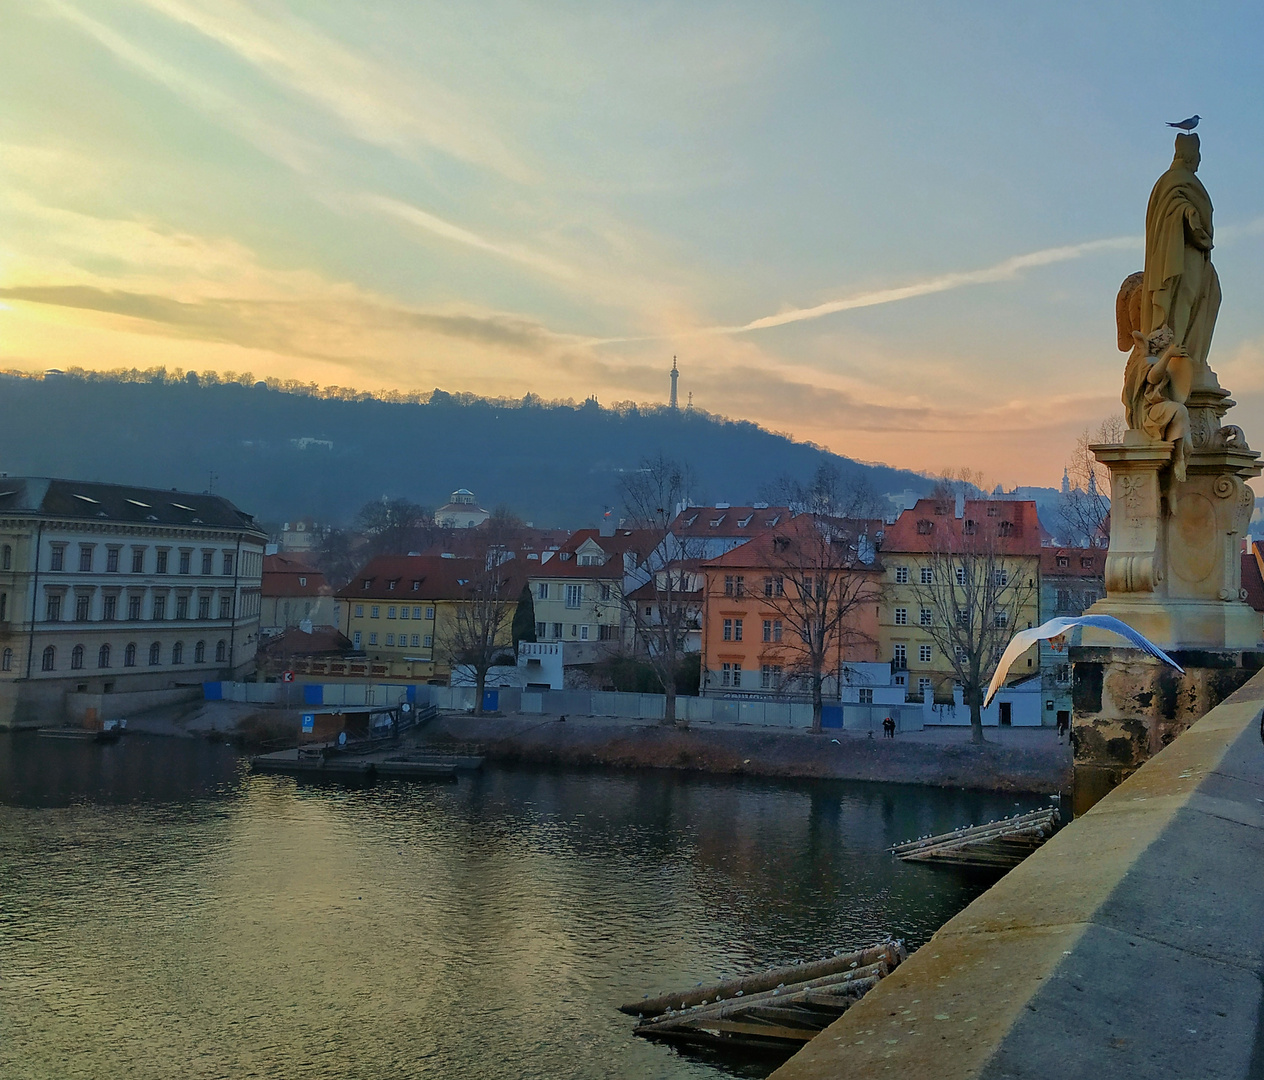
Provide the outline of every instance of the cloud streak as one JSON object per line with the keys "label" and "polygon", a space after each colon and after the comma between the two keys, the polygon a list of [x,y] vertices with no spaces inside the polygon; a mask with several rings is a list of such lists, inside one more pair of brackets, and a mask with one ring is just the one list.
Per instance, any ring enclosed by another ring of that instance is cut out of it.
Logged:
{"label": "cloud streak", "polygon": [[858,293],[809,307],[793,309],[760,318],[739,326],[712,328],[710,332],[727,334],[746,333],[816,319],[843,311],[871,307],[934,294],[968,286],[1000,282],[1018,277],[1023,271],[1077,259],[1103,251],[1137,249],[1144,244],[1141,236],[1124,236],[1049,248],[1009,258],[990,267],[977,270],[948,273],[907,285]]}

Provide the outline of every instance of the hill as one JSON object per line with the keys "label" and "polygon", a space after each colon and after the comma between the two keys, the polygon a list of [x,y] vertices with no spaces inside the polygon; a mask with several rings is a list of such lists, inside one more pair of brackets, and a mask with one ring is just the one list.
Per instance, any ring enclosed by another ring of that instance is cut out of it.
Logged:
{"label": "hill", "polygon": [[824,457],[834,462],[846,477],[866,478],[879,493],[928,490],[931,482],[921,474],[851,461],[746,422],[655,406],[604,408],[592,400],[583,404],[497,401],[436,391],[430,395],[377,397],[270,382],[244,384],[203,376],[168,377],[164,372],[100,374],[77,372],[39,377],[0,374],[0,471],[205,491],[214,473],[214,490],[265,522],[307,516],[333,523],[348,521],[365,501],[385,495],[437,506],[458,486],[472,489],[487,509],[502,504],[539,526],[579,527],[597,524],[606,508],[617,506],[619,476],[659,452],[690,464],[699,480],[695,501],[750,502],[781,475],[807,479]]}

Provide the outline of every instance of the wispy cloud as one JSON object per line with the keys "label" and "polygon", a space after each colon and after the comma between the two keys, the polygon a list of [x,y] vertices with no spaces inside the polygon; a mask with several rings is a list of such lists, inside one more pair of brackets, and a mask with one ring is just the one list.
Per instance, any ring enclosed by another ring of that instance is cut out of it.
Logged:
{"label": "wispy cloud", "polygon": [[745,333],[819,318],[839,312],[876,306],[939,293],[963,287],[1004,281],[1018,277],[1023,271],[1076,259],[1103,251],[1141,248],[1144,242],[1141,236],[1124,236],[1050,248],[1008,258],[988,268],[944,274],[902,286],[857,293],[809,307],[792,309],[760,318],[739,326],[711,328],[711,333]]}
{"label": "wispy cloud", "polygon": [[559,278],[574,280],[577,276],[574,271],[554,259],[511,242],[493,241],[408,203],[380,195],[365,193],[358,200],[365,206],[408,223],[447,240],[494,254],[503,258],[530,266]]}

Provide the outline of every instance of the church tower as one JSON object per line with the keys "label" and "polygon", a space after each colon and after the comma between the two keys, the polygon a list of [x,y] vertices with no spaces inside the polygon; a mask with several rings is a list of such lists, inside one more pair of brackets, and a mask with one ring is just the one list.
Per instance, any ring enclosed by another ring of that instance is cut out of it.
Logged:
{"label": "church tower", "polygon": [[677,388],[678,378],[677,361],[675,356],[673,356],[673,366],[670,374],[671,384],[669,405],[672,410],[678,409],[678,393]]}

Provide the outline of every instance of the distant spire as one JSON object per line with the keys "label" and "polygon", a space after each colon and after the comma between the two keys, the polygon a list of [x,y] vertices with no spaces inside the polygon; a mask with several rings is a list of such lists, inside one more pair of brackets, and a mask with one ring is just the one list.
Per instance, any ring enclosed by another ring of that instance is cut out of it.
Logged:
{"label": "distant spire", "polygon": [[678,398],[677,385],[678,381],[677,358],[673,355],[673,366],[670,375],[671,383],[669,407],[673,410],[678,409]]}
{"label": "distant spire", "polygon": [[692,390],[688,394],[686,412],[692,412],[693,405],[692,404]]}
{"label": "distant spire", "polygon": [[1069,495],[1071,490],[1068,470],[1065,466],[1061,486],[1061,493],[1064,495]]}

